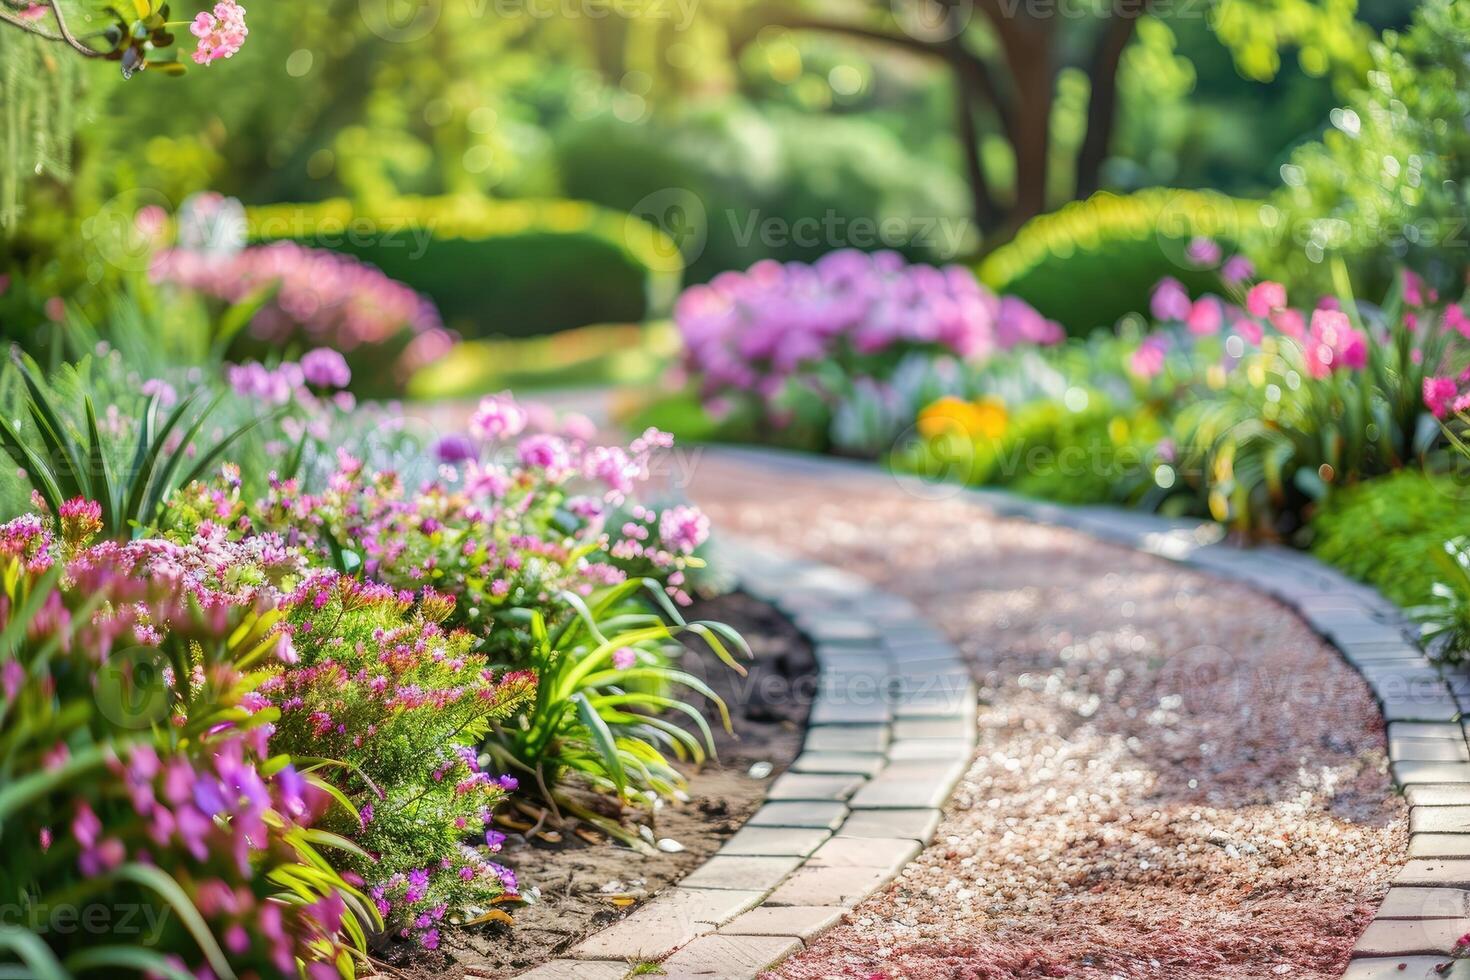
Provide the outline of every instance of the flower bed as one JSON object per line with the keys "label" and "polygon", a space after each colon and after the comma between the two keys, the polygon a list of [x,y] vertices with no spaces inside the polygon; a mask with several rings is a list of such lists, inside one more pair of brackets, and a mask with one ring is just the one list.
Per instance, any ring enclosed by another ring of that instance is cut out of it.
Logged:
{"label": "flower bed", "polygon": [[[144,384],[149,396],[97,413],[92,396],[110,397],[115,356],[46,379],[32,366],[17,366],[25,425],[0,425],[0,439],[32,487],[30,511],[0,528],[3,580],[0,730],[12,792],[0,797],[4,843],[38,857],[6,870],[6,884],[38,910],[6,947],[40,975],[129,965],[172,976],[182,971],[349,974],[402,939],[433,951],[449,927],[498,919],[520,883],[496,858],[505,838],[493,817],[510,793],[545,825],[646,849],[640,831],[661,801],[682,797],[687,778],[675,761],[701,762],[714,748],[705,715],[682,698],[702,695],[723,716],[724,701],[684,664],[680,636],[694,636],[737,671],[744,643],[727,625],[686,620],[681,613],[709,526],[693,507],[653,507],[635,497],[669,438],[650,430],[627,447],[591,445],[577,419],[542,421],[506,395],[485,399],[467,434],[438,440],[440,465],[419,477],[369,463],[343,448],[350,404],[331,394],[351,379],[346,361],[328,351],[271,368],[246,364],[230,371],[235,389],[278,410],[232,430],[211,420],[252,411],[227,393],[204,408],[164,378]],[[145,946],[105,946],[49,926],[58,902],[132,902],[169,919]],[[232,450],[276,456],[280,469],[248,474],[225,460]]]}

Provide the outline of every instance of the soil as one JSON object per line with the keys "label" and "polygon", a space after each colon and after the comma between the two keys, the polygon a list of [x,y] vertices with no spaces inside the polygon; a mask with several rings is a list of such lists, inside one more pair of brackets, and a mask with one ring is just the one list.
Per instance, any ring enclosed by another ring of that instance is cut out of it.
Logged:
{"label": "soil", "polygon": [[[724,668],[708,650],[686,657],[685,668],[704,679],[729,705],[735,734],[724,732],[714,706],[697,697],[692,700],[711,721],[719,760],[688,770],[688,803],[667,803],[658,810],[652,827],[658,839],[675,840],[684,850],[650,856],[602,838],[593,843],[566,832],[557,844],[511,832],[498,860],[515,870],[528,903],[502,906],[515,921],[447,932],[438,953],[401,950],[403,963],[390,957],[392,975],[416,978],[509,977],[559,956],[582,939],[628,914],[646,899],[699,867],[761,804],[770,781],[788,766],[800,749],[809,705],[803,697],[760,697],[761,692],[787,691],[809,685],[817,668],[809,645],[791,623],[772,607],[739,592],[698,600],[685,616],[728,623],[746,637],[754,655],[744,679]],[[767,763],[769,771],[757,779],[751,767]]]}

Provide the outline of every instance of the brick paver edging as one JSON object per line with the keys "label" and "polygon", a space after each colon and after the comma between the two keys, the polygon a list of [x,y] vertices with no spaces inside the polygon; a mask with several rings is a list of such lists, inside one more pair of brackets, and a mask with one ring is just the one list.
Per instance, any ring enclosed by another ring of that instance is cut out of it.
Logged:
{"label": "brick paver edging", "polygon": [[881,591],[854,574],[722,536],[718,540],[717,567],[734,575],[745,591],[773,604],[793,620],[814,645],[819,672],[802,752],[772,784],[762,807],[703,865],[623,919],[572,948],[567,956],[521,974],[523,980],[620,980],[638,963],[658,961],[665,977],[752,978],[840,921],[845,911],[896,877],[933,837],[943,805],[970,764],[976,738],[977,691],[955,647],[908,601]]}

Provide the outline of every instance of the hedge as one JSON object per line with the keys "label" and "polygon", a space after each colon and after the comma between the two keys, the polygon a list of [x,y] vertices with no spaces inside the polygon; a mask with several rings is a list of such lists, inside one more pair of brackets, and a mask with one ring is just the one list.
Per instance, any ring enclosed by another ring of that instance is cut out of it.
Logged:
{"label": "hedge", "polygon": [[1124,314],[1147,310],[1149,294],[1159,279],[1170,275],[1182,281],[1193,294],[1220,289],[1215,270],[1194,268],[1185,257],[1185,248],[1195,235],[1216,239],[1226,251],[1259,228],[1259,204],[1205,191],[1154,188],[1127,195],[1102,192],[1031,220],[1019,230],[1015,238],[986,257],[979,266],[979,276],[995,291],[1016,294],[1078,337],[1097,327],[1111,326]]}
{"label": "hedge", "polygon": [[331,248],[364,259],[429,296],[436,303],[447,326],[467,338],[533,336],[595,323],[636,322],[666,313],[679,287],[683,265],[676,246],[656,228],[641,220],[582,202],[563,200],[493,200],[477,196],[409,197],[365,204],[338,199],[309,204],[280,204],[247,209],[248,232],[253,242],[289,239],[313,246]]}

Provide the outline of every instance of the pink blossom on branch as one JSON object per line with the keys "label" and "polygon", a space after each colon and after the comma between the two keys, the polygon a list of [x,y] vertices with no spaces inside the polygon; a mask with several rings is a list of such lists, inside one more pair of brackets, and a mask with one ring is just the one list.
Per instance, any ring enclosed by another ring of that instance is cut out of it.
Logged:
{"label": "pink blossom on branch", "polygon": [[215,60],[231,57],[240,50],[249,31],[245,24],[246,10],[233,0],[220,0],[215,5],[212,13],[200,11],[190,26],[190,33],[200,40],[192,57],[197,64],[207,66]]}

